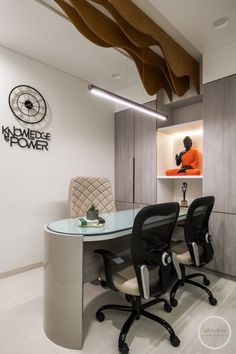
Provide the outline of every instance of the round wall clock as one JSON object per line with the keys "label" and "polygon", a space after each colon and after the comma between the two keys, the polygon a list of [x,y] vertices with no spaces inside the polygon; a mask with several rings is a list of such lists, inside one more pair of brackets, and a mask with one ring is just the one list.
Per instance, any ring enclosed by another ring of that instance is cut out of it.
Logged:
{"label": "round wall clock", "polygon": [[9,95],[9,105],[12,111],[16,118],[22,121],[29,124],[35,124],[41,122],[45,117],[47,112],[47,108],[45,100],[41,94],[37,90],[30,86],[26,85],[19,85],[12,89]]}

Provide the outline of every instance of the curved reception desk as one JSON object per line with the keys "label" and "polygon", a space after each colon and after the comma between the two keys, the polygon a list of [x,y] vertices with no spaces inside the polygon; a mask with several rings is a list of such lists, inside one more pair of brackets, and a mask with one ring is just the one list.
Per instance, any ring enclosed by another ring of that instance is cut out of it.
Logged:
{"label": "curved reception desk", "polygon": [[[45,249],[44,272],[44,330],[47,337],[57,344],[64,347],[72,349],[81,349],[83,344],[83,283],[97,279],[99,272],[102,268],[102,259],[92,251],[98,248],[105,248],[116,253],[122,252],[129,247],[130,240],[132,229],[134,219],[139,209],[132,209],[118,212],[100,215],[105,219],[105,225],[100,228],[81,228],[77,218],[60,220],[51,223],[45,226]],[[182,209],[178,220],[185,218],[187,211],[186,209]]]}
{"label": "curved reception desk", "polygon": [[81,348],[81,343],[80,333],[82,333],[82,320],[81,311],[83,304],[82,284],[83,272],[82,263],[83,265],[83,237],[81,234],[74,237],[67,234],[61,234],[51,231],[45,227],[45,251],[44,274],[44,330],[49,339],[57,344],[67,348],[77,349]]}

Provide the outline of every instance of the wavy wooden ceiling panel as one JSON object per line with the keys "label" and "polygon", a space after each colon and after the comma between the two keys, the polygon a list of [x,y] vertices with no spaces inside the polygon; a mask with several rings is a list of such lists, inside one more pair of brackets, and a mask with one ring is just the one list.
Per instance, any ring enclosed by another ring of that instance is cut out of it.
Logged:
{"label": "wavy wooden ceiling panel", "polygon": [[[200,90],[199,65],[197,61],[193,58],[166,33],[147,16],[135,5],[129,0],[92,0],[93,2],[103,6],[111,15],[112,19],[105,15],[89,2],[85,0],[55,0],[63,10],[80,33],[95,44],[104,47],[113,47],[120,48],[125,51],[134,62],[138,71],[141,80],[145,89],[149,95],[154,95],[163,87],[171,101],[174,92],[177,96],[182,96],[189,88],[191,78],[198,94]],[[164,58],[149,47],[157,44],[163,52]]]}

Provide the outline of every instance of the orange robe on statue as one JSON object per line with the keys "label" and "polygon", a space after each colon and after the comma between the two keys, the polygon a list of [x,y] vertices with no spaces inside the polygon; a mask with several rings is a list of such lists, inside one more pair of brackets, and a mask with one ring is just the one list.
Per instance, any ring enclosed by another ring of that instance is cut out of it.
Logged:
{"label": "orange robe on statue", "polygon": [[[181,167],[179,168],[166,170],[166,174],[167,176],[180,175],[200,175],[202,170],[198,169],[200,162],[200,155],[197,149],[191,148],[191,149],[183,154],[181,158]],[[184,172],[178,173],[178,171],[184,166],[191,166],[192,168],[193,169],[188,169]]]}

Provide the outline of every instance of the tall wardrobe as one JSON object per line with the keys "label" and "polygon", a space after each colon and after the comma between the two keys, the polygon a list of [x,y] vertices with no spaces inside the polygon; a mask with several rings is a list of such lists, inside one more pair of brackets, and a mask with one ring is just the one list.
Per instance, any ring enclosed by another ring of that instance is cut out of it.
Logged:
{"label": "tall wardrobe", "polygon": [[115,195],[117,210],[123,210],[133,208],[137,208],[156,203],[157,199],[157,129],[172,124],[172,113],[171,109],[162,104],[162,98],[163,92],[157,96],[158,102],[158,108],[156,100],[145,104],[146,106],[167,116],[167,121],[158,120],[141,112],[130,109],[123,110],[115,114]]}
{"label": "tall wardrobe", "polygon": [[131,109],[124,110],[115,114],[115,184],[116,203],[118,210],[129,209],[133,207],[139,207],[150,204],[156,203],[156,119],[152,117],[147,117],[143,114],[139,112],[135,112]]}
{"label": "tall wardrobe", "polygon": [[204,115],[204,172],[203,191],[204,195],[214,195],[216,200],[213,213],[211,218],[210,229],[213,236],[215,253],[214,259],[209,267],[220,272],[236,276],[236,75],[232,75],[204,85],[203,99]]}

